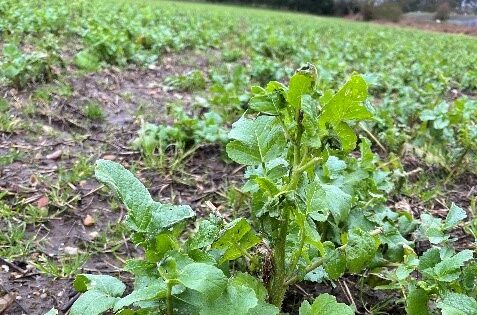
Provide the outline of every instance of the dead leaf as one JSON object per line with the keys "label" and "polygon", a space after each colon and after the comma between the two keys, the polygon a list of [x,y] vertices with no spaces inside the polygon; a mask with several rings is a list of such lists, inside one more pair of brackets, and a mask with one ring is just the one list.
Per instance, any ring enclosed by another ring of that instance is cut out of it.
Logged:
{"label": "dead leaf", "polygon": [[88,214],[83,220],[83,225],[86,226],[91,226],[95,224],[95,220],[92,216]]}
{"label": "dead leaf", "polygon": [[105,160],[115,160],[116,158],[116,156],[114,155],[104,155],[103,158]]}
{"label": "dead leaf", "polygon": [[34,175],[31,175],[30,178],[30,184],[32,187],[36,187],[39,183],[39,182],[38,178]]}
{"label": "dead leaf", "polygon": [[61,157],[62,153],[63,153],[62,150],[57,150],[51,153],[46,156],[46,159],[55,160],[56,160]]}
{"label": "dead leaf", "polygon": [[404,199],[402,199],[394,204],[394,208],[398,211],[405,211],[409,213],[412,213],[412,209],[408,201]]}
{"label": "dead leaf", "polygon": [[15,300],[15,298],[13,294],[11,293],[7,293],[9,294],[4,295],[1,297],[0,298],[0,314],[3,314],[10,306]]}

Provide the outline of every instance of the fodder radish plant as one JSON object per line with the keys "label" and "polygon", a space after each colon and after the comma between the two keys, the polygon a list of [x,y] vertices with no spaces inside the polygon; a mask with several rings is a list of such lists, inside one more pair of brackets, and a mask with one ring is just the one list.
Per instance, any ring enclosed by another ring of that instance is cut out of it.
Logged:
{"label": "fodder radish plant", "polygon": [[[273,80],[264,87],[253,87],[250,108],[232,127],[226,149],[231,160],[247,166],[243,191],[250,198],[250,218],[238,217],[228,223],[218,212],[200,220],[189,206],[165,204],[154,201],[147,190],[128,170],[113,161],[99,160],[96,165],[96,178],[114,191],[128,210],[126,222],[132,233],[131,240],[144,249],[144,257],[129,260],[123,269],[135,276],[133,291],[124,296],[126,285],[114,277],[102,275],[79,275],[74,282],[75,289],[83,293],[71,308],[71,314],[99,314],[111,310],[119,314],[279,314],[288,288],[301,281],[337,280],[347,273],[364,275],[366,268],[381,278],[382,288],[400,290],[419,302],[406,302],[408,310],[427,310],[427,302],[432,299],[445,314],[474,314],[447,311],[460,308],[455,302],[462,301],[469,310],[474,311],[475,278],[466,278],[466,291],[453,292],[459,287],[451,285],[461,274],[461,267],[474,259],[471,251],[457,253],[448,246],[438,246],[429,250],[419,260],[428,261],[423,280],[414,279],[412,274],[418,266],[411,242],[404,238],[416,230],[418,224],[409,213],[394,212],[385,206],[386,196],[392,189],[391,173],[386,171],[371,150],[369,141],[360,138],[359,157],[352,155],[359,140],[353,129],[358,122],[372,118],[372,110],[366,102],[367,86],[363,78],[355,73],[336,93],[316,90],[317,71],[313,65],[309,64],[297,70],[286,86]],[[451,244],[445,233],[463,219],[464,211],[454,205],[445,222],[430,216],[422,218],[421,230],[416,233],[436,244]],[[298,314],[354,314],[353,307],[338,302],[330,294],[321,294],[311,303],[303,301]],[[197,229],[190,230],[187,223],[194,219]],[[476,273],[472,269],[464,274],[470,277]],[[443,268],[451,263],[448,274]],[[441,283],[447,283],[446,290],[442,290]],[[407,286],[402,282],[411,277]]]}

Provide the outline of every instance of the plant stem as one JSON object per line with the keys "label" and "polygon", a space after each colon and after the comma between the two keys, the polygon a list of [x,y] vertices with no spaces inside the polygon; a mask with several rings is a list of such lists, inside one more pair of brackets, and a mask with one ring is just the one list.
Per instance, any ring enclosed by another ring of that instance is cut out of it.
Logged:
{"label": "plant stem", "polygon": [[167,294],[166,299],[167,311],[167,315],[173,315],[173,304],[172,291],[173,283],[169,281],[167,281]]}
{"label": "plant stem", "polygon": [[304,223],[300,225],[300,243],[298,248],[295,252],[293,256],[292,261],[289,267],[289,272],[287,276],[288,277],[292,275],[298,263],[300,257],[302,253],[305,242],[305,232]]}
{"label": "plant stem", "polygon": [[269,297],[270,303],[280,308],[284,298],[288,286],[285,285],[286,271],[285,257],[286,251],[286,238],[288,231],[289,220],[290,212],[290,208],[286,205],[283,212],[283,218],[280,231],[277,240],[276,244],[273,251],[273,270],[271,282],[269,292]]}
{"label": "plant stem", "polygon": [[[305,274],[317,268],[322,265],[325,261],[324,257],[320,257],[320,258],[310,265],[305,268]],[[295,274],[287,279],[284,283],[284,286],[288,287],[288,286],[293,284],[299,281],[300,279],[298,274]],[[383,232],[383,228],[379,227],[369,232],[370,236],[375,236],[380,234]],[[341,250],[345,249],[347,245],[345,244],[335,249],[337,250]]]}
{"label": "plant stem", "polygon": [[315,157],[307,162],[307,163],[301,165],[297,165],[294,169],[289,183],[285,189],[285,191],[292,191],[297,188],[296,187],[300,178],[301,174],[306,171],[309,167],[313,166],[321,161],[323,159],[320,157]]}
{"label": "plant stem", "polygon": [[471,150],[469,149],[471,148],[467,147],[454,166],[451,171],[446,178],[444,182],[444,185],[446,185],[457,171],[461,166],[461,165],[469,151]]}
{"label": "plant stem", "polygon": [[364,132],[374,141],[383,152],[387,154],[387,150],[386,149],[376,137],[366,128],[364,123],[360,123],[359,125]]}
{"label": "plant stem", "polygon": [[199,149],[203,144],[196,144],[175,160],[171,167],[172,170],[175,170],[177,166],[185,160],[191,155]]}
{"label": "plant stem", "polygon": [[[310,265],[305,268],[305,273],[307,273],[317,268],[323,264],[325,259],[321,258],[319,259]],[[284,284],[287,286],[291,285],[295,283],[299,280],[299,277],[296,273],[295,275],[287,279]]]}
{"label": "plant stem", "polygon": [[303,114],[299,108],[296,113],[297,130],[296,133],[294,141],[294,167],[296,167],[300,164],[301,158],[301,143],[302,135],[304,130],[302,122],[303,118]]}

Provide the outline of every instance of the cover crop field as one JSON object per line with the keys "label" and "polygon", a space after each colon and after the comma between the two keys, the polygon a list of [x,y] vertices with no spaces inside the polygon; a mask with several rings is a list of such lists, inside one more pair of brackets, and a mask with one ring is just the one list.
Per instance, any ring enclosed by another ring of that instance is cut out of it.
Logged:
{"label": "cover crop field", "polygon": [[477,231],[477,158],[477,42],[475,38],[276,11],[206,4],[162,1],[0,0],[0,314],[196,314],[205,315],[344,314],[477,315],[477,264],[475,254]]}

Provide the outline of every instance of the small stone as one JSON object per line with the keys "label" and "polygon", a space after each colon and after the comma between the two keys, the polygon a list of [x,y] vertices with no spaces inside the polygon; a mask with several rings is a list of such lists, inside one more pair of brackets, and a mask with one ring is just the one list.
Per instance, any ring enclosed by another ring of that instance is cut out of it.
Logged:
{"label": "small stone", "polygon": [[64,248],[64,252],[68,255],[75,256],[73,255],[78,255],[78,248],[74,247],[67,246]]}
{"label": "small stone", "polygon": [[41,299],[46,299],[47,298],[47,294],[46,293],[42,293],[40,296]]}
{"label": "small stone", "polygon": [[54,130],[51,126],[45,125],[42,126],[43,131],[47,134],[50,134],[54,132]]}
{"label": "small stone", "polygon": [[14,298],[17,300],[22,300],[22,296],[20,295],[18,295]]}
{"label": "small stone", "polygon": [[52,160],[56,160],[60,158],[63,152],[61,151],[63,150],[57,150],[51,153],[46,156],[46,159]]}
{"label": "small stone", "polygon": [[38,208],[42,208],[48,206],[49,202],[49,200],[47,196],[42,196],[41,198],[37,200],[37,206]]}
{"label": "small stone", "polygon": [[8,273],[10,269],[9,266],[5,265],[1,265],[0,267],[3,271],[7,273],[7,271]]}
{"label": "small stone", "polygon": [[99,232],[95,231],[94,231],[90,233],[89,234],[89,235],[91,239],[95,239],[99,236]]}
{"label": "small stone", "polygon": [[62,291],[58,293],[57,296],[59,297],[63,296],[63,291]]}
{"label": "small stone", "polygon": [[86,226],[91,226],[95,224],[95,220],[92,216],[88,214],[83,220],[83,225]]}
{"label": "small stone", "polygon": [[116,158],[116,156],[114,155],[104,155],[103,158],[105,160],[115,160]]}

